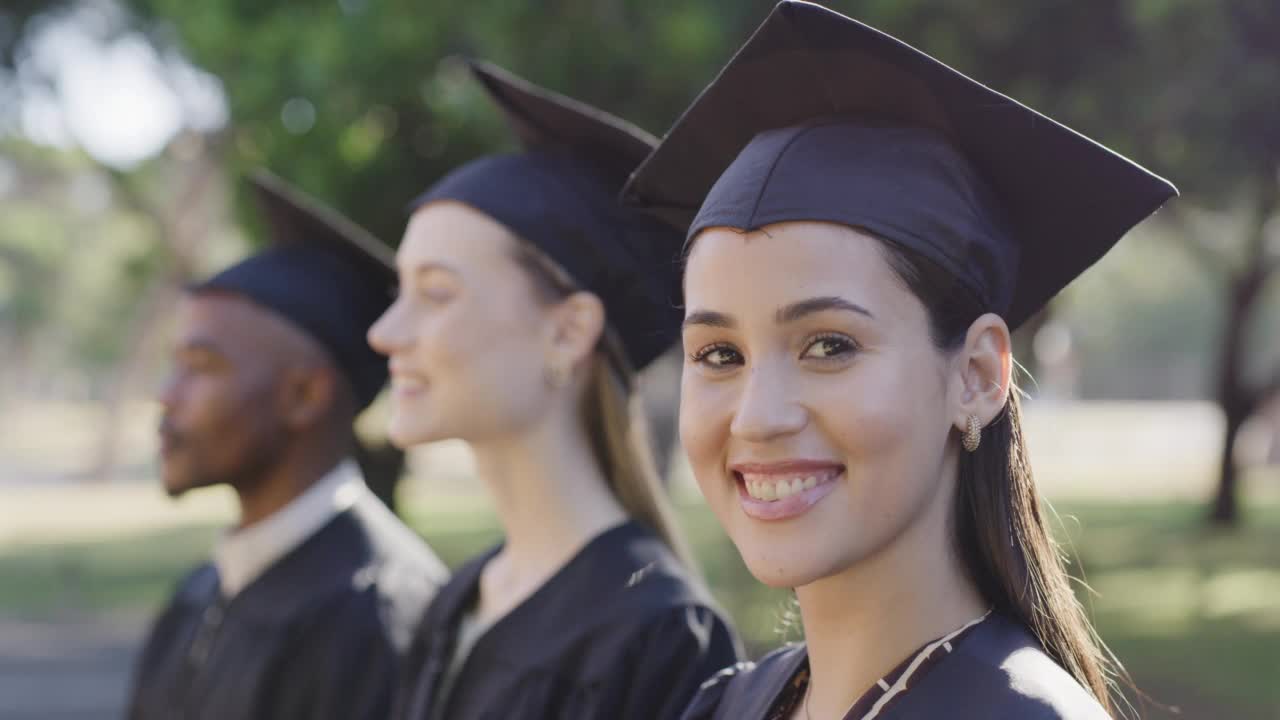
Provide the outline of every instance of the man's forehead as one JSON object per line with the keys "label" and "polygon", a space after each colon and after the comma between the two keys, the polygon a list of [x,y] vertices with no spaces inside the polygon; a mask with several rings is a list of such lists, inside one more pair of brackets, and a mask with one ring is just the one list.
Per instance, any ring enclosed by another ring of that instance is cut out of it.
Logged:
{"label": "man's forehead", "polygon": [[226,353],[249,351],[258,354],[309,356],[322,351],[311,337],[275,312],[237,293],[213,291],[189,292],[183,297],[179,310],[179,344],[197,339],[205,343],[214,343]]}
{"label": "man's forehead", "polygon": [[183,295],[178,308],[179,321],[183,325],[194,325],[211,328],[222,326],[239,327],[247,323],[257,324],[262,322],[265,310],[243,296],[234,293],[220,292],[190,292]]}

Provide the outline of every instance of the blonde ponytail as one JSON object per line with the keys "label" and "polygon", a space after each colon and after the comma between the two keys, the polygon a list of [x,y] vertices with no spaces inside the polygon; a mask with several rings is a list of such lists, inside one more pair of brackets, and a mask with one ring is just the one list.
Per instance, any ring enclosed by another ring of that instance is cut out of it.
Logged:
{"label": "blonde ponytail", "polygon": [[[691,577],[701,584],[696,564],[675,518],[674,510],[659,477],[648,432],[648,424],[636,386],[636,377],[616,333],[606,327],[591,368],[588,386],[583,398],[581,417],[589,435],[595,458],[607,480],[610,490],[628,515],[656,533],[686,567]],[[517,239],[515,259],[530,275],[538,292],[549,302],[558,301],[579,290],[567,273],[531,244]]]}

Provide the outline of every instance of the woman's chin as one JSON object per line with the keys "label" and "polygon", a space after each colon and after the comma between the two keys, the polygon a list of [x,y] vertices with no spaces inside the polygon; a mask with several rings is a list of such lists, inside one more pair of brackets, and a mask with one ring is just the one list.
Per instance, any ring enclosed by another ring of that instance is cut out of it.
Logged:
{"label": "woman's chin", "polygon": [[795,589],[811,583],[821,578],[812,573],[801,573],[801,571],[779,570],[775,568],[767,571],[757,571],[751,568],[751,574],[761,583],[773,588]]}
{"label": "woman's chin", "polygon": [[744,562],[751,573],[759,582],[773,588],[794,588],[806,585],[822,577],[825,573],[822,569],[815,566],[810,562],[798,563],[795,556],[771,553],[750,553],[742,555]]}
{"label": "woman's chin", "polygon": [[407,450],[412,447],[436,441],[443,438],[435,437],[439,433],[432,432],[430,428],[424,427],[406,418],[397,418],[393,417],[389,424],[387,432],[388,438],[392,445],[402,450]]}

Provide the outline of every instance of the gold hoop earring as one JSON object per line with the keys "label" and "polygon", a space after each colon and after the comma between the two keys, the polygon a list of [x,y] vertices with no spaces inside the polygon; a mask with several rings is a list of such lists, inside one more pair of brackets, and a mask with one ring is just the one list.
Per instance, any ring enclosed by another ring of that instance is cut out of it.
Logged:
{"label": "gold hoop earring", "polygon": [[981,433],[983,428],[980,420],[976,415],[970,414],[967,420],[967,428],[963,436],[962,443],[965,450],[971,453],[976,451],[980,445],[982,437]]}

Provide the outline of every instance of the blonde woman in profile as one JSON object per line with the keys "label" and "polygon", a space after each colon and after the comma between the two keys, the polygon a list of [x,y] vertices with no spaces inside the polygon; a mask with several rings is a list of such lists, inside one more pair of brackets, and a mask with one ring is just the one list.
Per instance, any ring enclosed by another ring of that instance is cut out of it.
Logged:
{"label": "blonde woman in profile", "polygon": [[505,533],[505,542],[461,567],[427,613],[400,687],[394,716],[402,720],[505,718],[660,718],[677,716],[705,678],[737,659],[732,633],[703,592],[656,475],[636,396],[634,372],[658,356],[678,336],[678,233],[617,204],[616,195],[628,174],[653,146],[654,139],[608,115],[526,83],[492,66],[472,64],[474,73],[508,117],[525,148],[522,153],[483,157],[447,175],[418,199],[398,253],[400,296],[368,333],[371,345],[389,358],[394,393],[389,436],[402,447],[454,437],[469,442]]}

